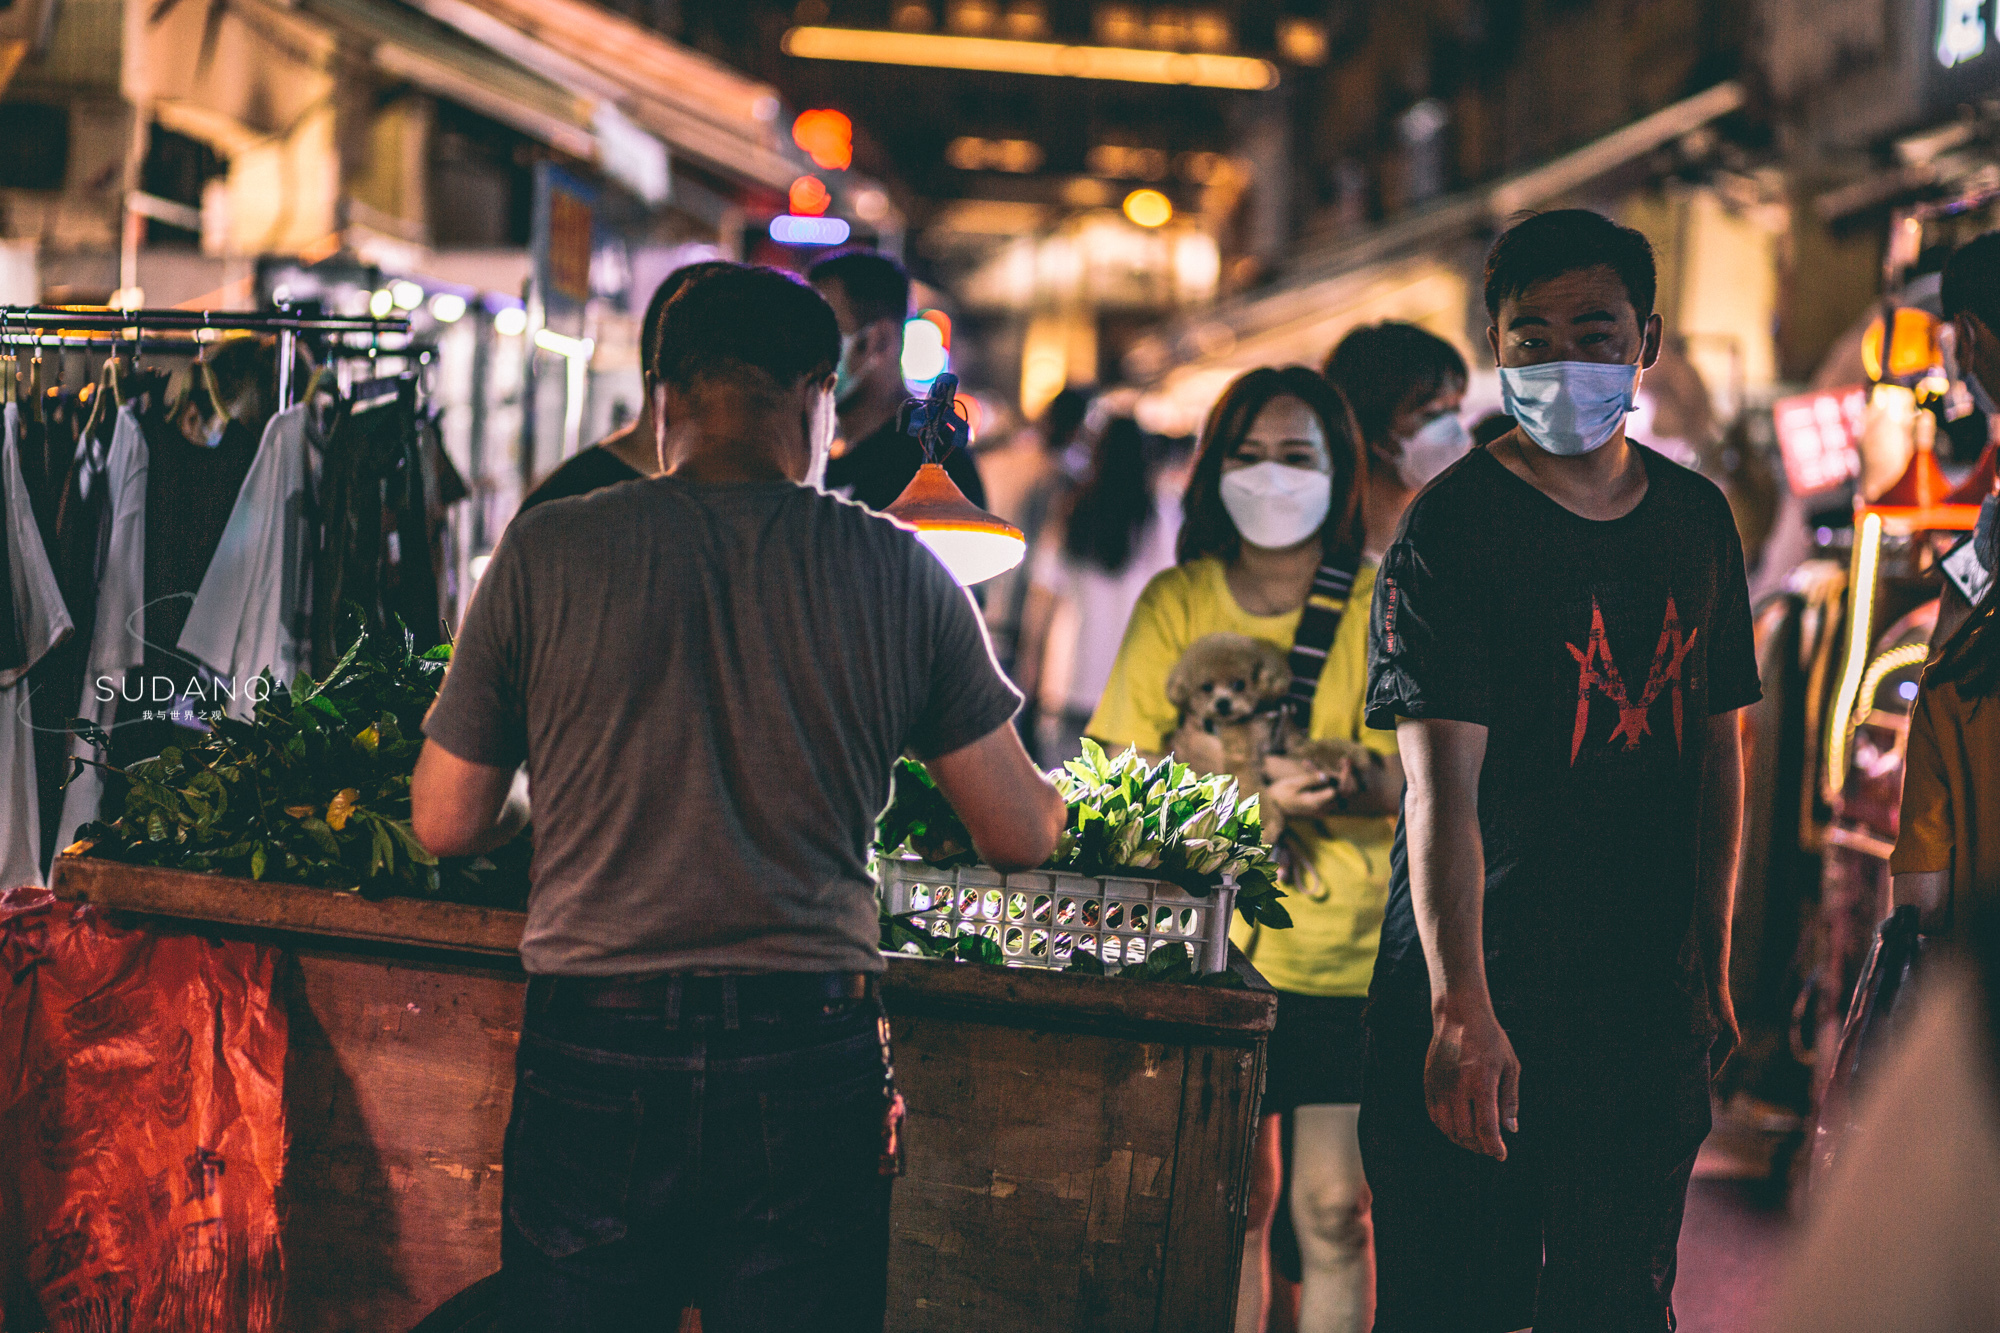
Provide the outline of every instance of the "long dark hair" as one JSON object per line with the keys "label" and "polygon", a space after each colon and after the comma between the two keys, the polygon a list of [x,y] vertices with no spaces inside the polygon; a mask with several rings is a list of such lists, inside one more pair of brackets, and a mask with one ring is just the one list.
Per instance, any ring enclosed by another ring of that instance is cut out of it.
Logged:
{"label": "long dark hair", "polygon": [[1128,565],[1134,547],[1154,517],[1153,469],[1145,433],[1131,417],[1112,418],[1093,448],[1090,475],[1069,504],[1064,541],[1066,553],[1073,562],[1089,562],[1114,575]]}
{"label": "long dark hair", "polygon": [[1177,558],[1182,564],[1208,555],[1229,562],[1239,554],[1242,537],[1222,502],[1220,487],[1223,463],[1248,434],[1261,412],[1272,400],[1287,396],[1299,399],[1320,419],[1332,462],[1333,505],[1321,530],[1322,545],[1330,559],[1357,551],[1361,548],[1361,514],[1366,472],[1360,434],[1343,394],[1320,374],[1303,366],[1253,369],[1232,382],[1213,407],[1203,427],[1197,459],[1185,499],[1185,517],[1178,540]]}

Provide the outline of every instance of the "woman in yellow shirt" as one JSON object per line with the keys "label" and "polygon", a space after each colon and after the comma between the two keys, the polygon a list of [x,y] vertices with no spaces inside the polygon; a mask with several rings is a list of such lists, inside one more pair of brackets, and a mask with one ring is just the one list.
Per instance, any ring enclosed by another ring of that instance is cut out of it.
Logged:
{"label": "woman in yellow shirt", "polygon": [[[1353,573],[1352,586],[1313,694],[1308,730],[1312,739],[1347,742],[1355,751],[1330,774],[1281,757],[1267,761],[1265,799],[1286,815],[1290,930],[1252,929],[1239,920],[1231,936],[1280,994],[1258,1142],[1238,1330],[1261,1333],[1269,1283],[1268,1244],[1286,1156],[1291,1160],[1295,1222],[1315,1325],[1325,1330],[1364,1330],[1372,1312],[1372,1247],[1356,1127],[1362,1062],[1361,1015],[1378,945],[1402,775],[1393,735],[1363,726],[1369,609],[1376,569],[1360,561],[1365,455],[1345,399],[1315,371],[1296,367],[1249,371],[1228,388],[1207,419],[1187,496],[1176,567],[1154,578],[1139,601],[1089,733],[1115,751],[1130,745],[1154,756],[1165,751],[1181,719],[1165,693],[1169,674],[1191,643],[1215,632],[1253,636],[1289,651],[1322,565]],[[1203,755],[1179,756],[1201,769]]]}

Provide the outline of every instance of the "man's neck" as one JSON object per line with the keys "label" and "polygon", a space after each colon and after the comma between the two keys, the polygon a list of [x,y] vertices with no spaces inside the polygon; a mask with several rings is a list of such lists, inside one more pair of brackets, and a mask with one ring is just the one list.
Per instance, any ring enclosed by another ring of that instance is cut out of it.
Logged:
{"label": "man's neck", "polygon": [[795,480],[787,468],[787,460],[803,456],[809,451],[796,420],[787,420],[782,413],[747,410],[726,403],[720,410],[669,427],[660,453],[668,462],[666,474],[696,484],[764,483]]}
{"label": "man's neck", "polygon": [[660,472],[656,435],[651,411],[649,406],[635,421],[613,432],[599,442],[599,446],[645,477],[657,476]]}
{"label": "man's neck", "polygon": [[1571,458],[1542,450],[1518,427],[1488,448],[1497,461],[1560,505],[1583,518],[1595,521],[1607,521],[1628,515],[1645,496],[1649,482],[1639,450],[1627,440],[1622,424],[1607,443],[1592,452]]}
{"label": "man's neck", "polygon": [[838,416],[841,454],[846,453],[896,419],[907,396],[902,385],[885,383],[864,386],[839,407]]}

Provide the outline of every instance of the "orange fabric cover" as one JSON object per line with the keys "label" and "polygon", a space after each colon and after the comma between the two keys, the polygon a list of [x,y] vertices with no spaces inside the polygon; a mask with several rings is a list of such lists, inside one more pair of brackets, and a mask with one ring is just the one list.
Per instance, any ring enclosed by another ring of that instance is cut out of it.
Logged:
{"label": "orange fabric cover", "polygon": [[43,889],[16,889],[0,895],[0,1145],[0,1301],[38,1299],[53,1333],[267,1333],[277,1327],[284,1282],[276,1196],[285,1161],[284,1073],[287,1019],[272,995],[277,950],[170,930],[116,929],[91,907],[58,902]]}

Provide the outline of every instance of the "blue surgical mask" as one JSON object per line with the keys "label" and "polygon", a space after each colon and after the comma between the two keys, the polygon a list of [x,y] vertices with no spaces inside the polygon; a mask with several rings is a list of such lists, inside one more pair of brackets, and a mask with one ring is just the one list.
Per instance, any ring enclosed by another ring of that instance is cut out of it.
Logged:
{"label": "blue surgical mask", "polygon": [[1505,412],[1514,417],[1526,434],[1545,452],[1573,458],[1592,452],[1608,442],[1634,406],[1641,371],[1637,364],[1571,362],[1499,368]]}
{"label": "blue surgical mask", "polygon": [[843,335],[841,339],[841,349],[836,368],[836,381],[834,391],[835,403],[845,402],[855,390],[855,376],[852,366],[856,348],[862,333],[858,330],[854,333]]}

